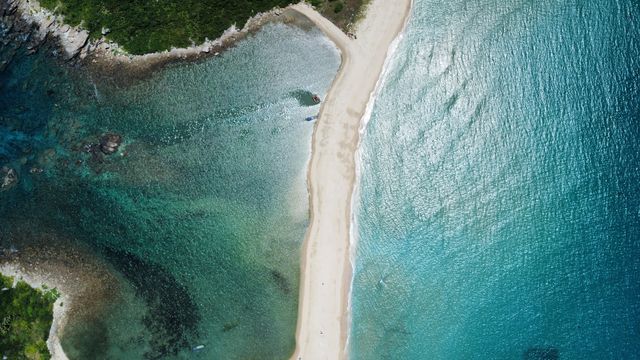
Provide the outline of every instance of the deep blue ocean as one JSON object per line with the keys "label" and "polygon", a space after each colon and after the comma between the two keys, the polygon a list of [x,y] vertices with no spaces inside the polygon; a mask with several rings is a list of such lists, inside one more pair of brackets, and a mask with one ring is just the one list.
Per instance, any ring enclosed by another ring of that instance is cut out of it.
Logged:
{"label": "deep blue ocean", "polygon": [[359,156],[361,174],[355,209],[357,244],[350,344],[353,359],[640,359],[640,2],[633,0],[499,1],[415,0],[413,14],[395,55],[365,131]]}
{"label": "deep blue ocean", "polygon": [[[112,291],[123,292],[82,319],[72,313],[61,342],[70,359],[285,359],[293,352],[297,312],[300,247],[309,221],[306,173],[313,123],[304,120],[320,110],[309,103],[310,93],[325,94],[339,66],[339,51],[317,30],[272,23],[219,56],[192,63],[173,64],[142,80],[132,75],[130,82],[114,81],[100,74],[54,60],[50,46],[29,55],[28,45],[9,41],[0,47],[0,168],[13,169],[20,180],[0,192],[0,250],[24,251],[25,247],[82,247],[101,260],[121,283]],[[115,154],[106,156],[94,148],[104,134],[119,134],[124,141]],[[82,272],[84,266],[69,256],[68,266]],[[205,345],[203,350],[191,351],[197,345]],[[5,25],[2,35],[9,38]]]}
{"label": "deep blue ocean", "polygon": [[[640,359],[640,63],[640,3],[634,0],[501,1],[415,0],[412,16],[392,61],[362,138],[354,218],[356,247],[350,343],[351,359]],[[303,120],[319,110],[307,103],[308,92],[325,94],[341,61],[335,47],[319,32],[274,23],[218,57],[192,63],[175,64],[124,84],[53,59],[49,47],[29,56],[27,47],[5,42],[7,27],[0,29],[0,176],[12,169],[19,179],[0,190],[0,255],[30,247],[77,247],[88,251],[120,281],[118,293],[91,318],[71,318],[61,342],[70,359],[285,359],[293,350],[297,310],[299,251],[309,221],[305,177],[313,125]],[[106,133],[121,134],[123,143],[115,155],[103,155],[87,149]],[[83,270],[70,256],[68,266]]]}

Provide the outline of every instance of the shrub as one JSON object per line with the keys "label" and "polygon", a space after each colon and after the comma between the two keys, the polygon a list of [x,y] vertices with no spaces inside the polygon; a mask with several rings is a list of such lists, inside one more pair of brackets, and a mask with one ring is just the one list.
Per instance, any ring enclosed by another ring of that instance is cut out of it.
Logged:
{"label": "shrub", "polygon": [[10,359],[50,359],[50,354],[47,348],[46,343],[53,318],[53,304],[59,296],[57,290],[42,290],[32,288],[23,281],[18,281],[15,287],[12,287],[14,279],[0,274],[0,289],[7,289],[0,292],[0,355],[5,356]]}

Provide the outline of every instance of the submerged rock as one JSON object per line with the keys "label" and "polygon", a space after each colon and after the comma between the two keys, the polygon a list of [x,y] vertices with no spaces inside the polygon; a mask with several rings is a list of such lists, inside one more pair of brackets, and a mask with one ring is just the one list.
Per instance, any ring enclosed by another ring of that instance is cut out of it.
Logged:
{"label": "submerged rock", "polygon": [[291,290],[291,288],[289,282],[285,276],[283,274],[276,270],[271,270],[270,274],[273,280],[279,289],[285,294],[289,294]]}
{"label": "submerged rock", "polygon": [[223,332],[227,332],[236,328],[239,324],[240,323],[234,322],[230,323],[228,323],[224,324],[223,328]]}
{"label": "submerged rock", "polygon": [[559,349],[552,347],[534,347],[527,349],[523,355],[523,360],[555,360],[559,359]]}
{"label": "submerged rock", "polygon": [[0,186],[0,191],[4,191],[8,190],[13,187],[18,183],[18,177],[17,172],[13,169],[5,166],[0,169],[0,177],[1,181]]}
{"label": "submerged rock", "polygon": [[118,148],[122,142],[122,136],[117,134],[109,133],[103,135],[100,141],[100,150],[106,155],[110,155],[116,152]]}

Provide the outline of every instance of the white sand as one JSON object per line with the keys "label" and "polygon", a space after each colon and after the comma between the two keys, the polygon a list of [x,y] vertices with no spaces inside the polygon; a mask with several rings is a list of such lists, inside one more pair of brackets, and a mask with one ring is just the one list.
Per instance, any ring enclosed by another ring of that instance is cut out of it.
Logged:
{"label": "white sand", "polygon": [[293,8],[311,19],[340,48],[342,55],[342,66],[322,106],[312,142],[313,150],[309,168],[308,179],[311,204],[311,222],[304,245],[302,264],[302,277],[297,334],[297,348],[291,360],[329,359],[333,360],[347,358],[347,340],[349,324],[348,307],[352,274],[352,266],[350,260],[350,232],[351,200],[355,179],[355,155],[359,140],[359,129],[361,120],[381,73],[391,44],[403,29],[411,7],[411,0],[372,0],[367,10],[366,18],[358,25],[357,39],[350,39],[335,26],[307,5],[298,3]]}
{"label": "white sand", "polygon": [[[341,50],[342,64],[338,74],[322,106],[312,141],[312,155],[309,167],[308,180],[311,205],[311,223],[305,240],[302,263],[302,277],[297,334],[297,347],[292,359],[347,359],[346,347],[349,324],[348,308],[352,271],[350,260],[350,232],[351,200],[355,179],[355,155],[359,139],[359,126],[372,93],[380,76],[390,45],[403,29],[411,7],[411,0],[372,0],[368,7],[366,17],[358,26],[357,39],[350,39],[334,25],[307,5],[299,4],[291,7],[311,19]],[[64,359],[64,354],[56,340],[63,324],[59,325],[64,317],[59,311],[54,317],[49,346],[55,357]],[[29,14],[45,28],[51,26],[51,19],[45,23],[42,17],[33,16],[35,11]],[[32,285],[42,284],[41,278],[24,279]],[[206,51],[210,45],[206,44],[204,49],[198,48],[194,51]],[[70,35],[61,36],[63,43]],[[47,281],[51,287],[57,284]],[[177,48],[172,53],[181,53]]]}

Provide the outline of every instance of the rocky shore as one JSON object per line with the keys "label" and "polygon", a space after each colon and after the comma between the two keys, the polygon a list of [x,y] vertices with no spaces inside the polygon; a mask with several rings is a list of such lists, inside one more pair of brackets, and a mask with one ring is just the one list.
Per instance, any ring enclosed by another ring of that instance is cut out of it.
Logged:
{"label": "rocky shore", "polygon": [[61,51],[60,55],[67,61],[78,57],[85,58],[89,51],[89,35],[86,31],[68,26],[50,12],[41,8],[37,2],[25,0],[1,0],[0,5],[0,14],[4,25],[2,29],[2,41],[5,46],[17,36],[23,41],[28,43],[28,51],[34,53],[51,38],[58,38]]}
{"label": "rocky shore", "polygon": [[[120,72],[131,73],[142,73],[149,72],[168,63],[178,61],[191,61],[218,55],[239,40],[256,31],[266,23],[276,21],[287,23],[294,23],[300,20],[299,15],[289,8],[281,9],[277,8],[268,12],[260,13],[249,19],[242,29],[232,26],[218,39],[208,40],[201,44],[194,44],[187,48],[173,48],[168,51],[139,55],[130,55],[117,44],[107,39],[108,29],[104,29],[98,40],[81,27],[73,27],[64,23],[64,18],[44,8],[36,0],[0,0],[0,19],[4,25],[0,25],[0,35],[5,46],[9,42],[8,37],[13,37],[23,41],[29,52],[34,53],[53,39],[57,46],[51,53],[66,62],[76,64],[81,63],[98,69],[107,75],[113,75]],[[0,63],[0,72],[3,68]]]}
{"label": "rocky shore", "polygon": [[[30,245],[5,247],[0,242],[0,273],[25,281],[32,287],[39,288],[46,286],[50,288],[55,288],[59,291],[60,296],[54,305],[53,321],[47,342],[47,346],[54,360],[58,359],[63,360],[67,358],[60,341],[67,324],[79,321],[86,321],[105,312],[101,309],[118,295],[119,289],[117,279],[96,258],[84,250],[63,245],[50,236],[44,236],[39,242]],[[57,246],[52,246],[51,242],[56,242]]]}

